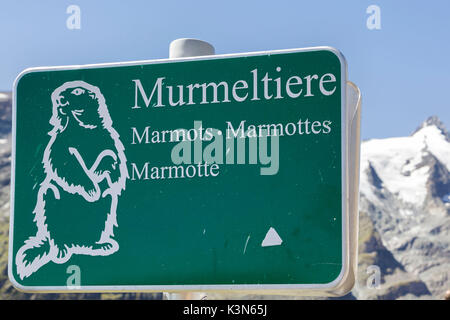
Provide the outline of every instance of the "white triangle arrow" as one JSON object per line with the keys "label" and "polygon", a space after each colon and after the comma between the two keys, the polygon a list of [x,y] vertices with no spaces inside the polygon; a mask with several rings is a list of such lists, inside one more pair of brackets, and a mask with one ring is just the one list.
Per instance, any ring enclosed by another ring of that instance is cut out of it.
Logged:
{"label": "white triangle arrow", "polygon": [[276,231],[273,227],[270,227],[261,245],[263,247],[270,246],[274,246],[281,245],[283,241]]}

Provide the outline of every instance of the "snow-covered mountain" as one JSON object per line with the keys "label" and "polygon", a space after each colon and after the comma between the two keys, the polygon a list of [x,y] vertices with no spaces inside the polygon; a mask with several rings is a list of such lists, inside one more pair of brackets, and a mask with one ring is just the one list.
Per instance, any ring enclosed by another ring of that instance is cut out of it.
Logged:
{"label": "snow-covered mountain", "polygon": [[406,271],[417,277],[426,284],[433,297],[441,298],[450,287],[450,135],[437,117],[430,117],[412,135],[407,137],[369,140],[361,144],[360,210],[368,214],[381,238],[383,244]]}

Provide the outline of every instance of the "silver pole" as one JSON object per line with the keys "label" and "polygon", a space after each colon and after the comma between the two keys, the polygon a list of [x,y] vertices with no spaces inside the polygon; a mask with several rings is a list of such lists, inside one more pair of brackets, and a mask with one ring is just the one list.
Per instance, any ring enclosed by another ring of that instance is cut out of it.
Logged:
{"label": "silver pole", "polygon": [[[169,48],[169,57],[170,59],[186,57],[202,56],[213,55],[215,54],[215,50],[213,46],[207,42],[201,40],[189,38],[180,38],[182,39],[177,39],[171,42]],[[170,293],[166,292],[162,294],[164,300],[195,300],[204,299],[206,295],[205,293],[197,292],[190,292]]]}

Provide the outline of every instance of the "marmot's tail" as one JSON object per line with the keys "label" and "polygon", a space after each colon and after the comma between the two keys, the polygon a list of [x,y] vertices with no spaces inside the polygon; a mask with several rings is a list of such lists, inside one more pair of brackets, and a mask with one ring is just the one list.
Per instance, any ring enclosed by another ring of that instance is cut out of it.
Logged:
{"label": "marmot's tail", "polygon": [[29,276],[51,260],[51,249],[52,247],[50,241],[47,237],[43,238],[32,237],[25,241],[25,244],[21,247],[17,253],[15,261],[16,261],[17,273],[20,277],[22,279]]}

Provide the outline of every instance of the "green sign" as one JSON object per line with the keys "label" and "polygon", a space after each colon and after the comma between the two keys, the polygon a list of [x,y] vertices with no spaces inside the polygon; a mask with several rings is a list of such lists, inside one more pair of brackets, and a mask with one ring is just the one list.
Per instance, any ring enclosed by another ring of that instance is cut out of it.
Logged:
{"label": "green sign", "polygon": [[18,76],[14,90],[12,191],[9,269],[11,281],[20,289],[56,291],[75,289],[83,291],[116,290],[217,290],[221,289],[272,290],[307,289],[332,290],[345,280],[348,268],[348,233],[346,153],[347,135],[345,98],[346,64],[340,52],[328,47],[193,58],[79,66],[28,69]]}

